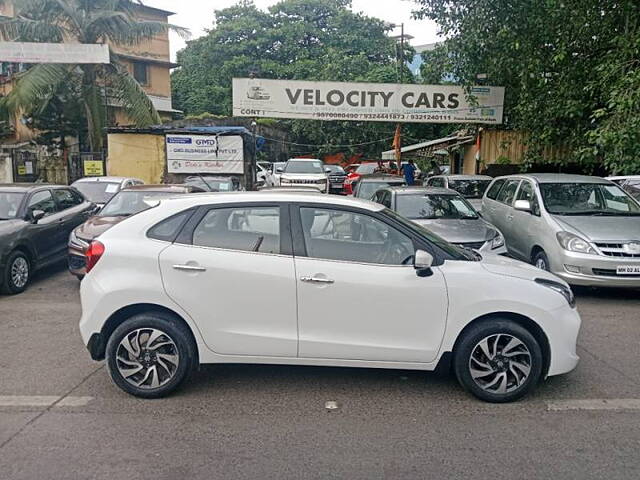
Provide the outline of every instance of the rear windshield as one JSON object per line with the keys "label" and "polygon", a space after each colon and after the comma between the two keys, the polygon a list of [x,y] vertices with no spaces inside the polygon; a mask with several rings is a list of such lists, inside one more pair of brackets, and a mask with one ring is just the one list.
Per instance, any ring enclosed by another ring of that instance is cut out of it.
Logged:
{"label": "rear windshield", "polygon": [[160,199],[176,195],[175,192],[132,191],[131,191],[125,190],[113,197],[100,212],[99,216],[103,217],[124,216],[130,216],[139,213],[156,205]]}
{"label": "rear windshield", "polygon": [[366,175],[374,173],[378,167],[378,165],[374,163],[369,163],[371,164],[362,164],[356,169],[355,173],[362,175]]}
{"label": "rear windshield", "polygon": [[396,205],[398,213],[410,219],[477,219],[479,218],[474,208],[463,198],[457,195],[446,194],[408,195],[397,195]]}
{"label": "rear windshield", "polygon": [[82,193],[90,202],[103,204],[108,202],[120,189],[120,183],[108,182],[78,182],[72,185],[72,186]]}
{"label": "rear windshield", "polygon": [[449,188],[454,190],[466,198],[482,198],[485,192],[492,180],[479,180],[475,179],[455,180],[449,179]]}
{"label": "rear windshield", "polygon": [[356,197],[359,198],[368,200],[372,198],[375,193],[379,190],[391,186],[399,186],[405,183],[401,181],[395,182],[387,182],[383,181],[377,182],[365,182],[360,182]]}

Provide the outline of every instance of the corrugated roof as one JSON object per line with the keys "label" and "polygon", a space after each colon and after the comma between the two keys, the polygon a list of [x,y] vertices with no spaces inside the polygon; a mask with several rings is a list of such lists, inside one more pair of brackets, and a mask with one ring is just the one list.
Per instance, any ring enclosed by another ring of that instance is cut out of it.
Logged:
{"label": "corrugated roof", "polygon": [[[429,141],[403,147],[402,146],[401,153],[406,153],[434,146],[445,143],[457,141],[457,144],[467,141],[471,140],[475,137],[471,136],[464,137],[452,136]],[[382,153],[382,160],[395,160],[395,150],[389,150]]]}

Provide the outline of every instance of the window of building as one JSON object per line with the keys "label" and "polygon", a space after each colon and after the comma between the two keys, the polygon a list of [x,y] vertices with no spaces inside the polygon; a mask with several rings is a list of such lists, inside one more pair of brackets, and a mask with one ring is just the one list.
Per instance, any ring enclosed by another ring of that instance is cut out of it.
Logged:
{"label": "window of building", "polygon": [[140,84],[145,86],[149,85],[148,70],[148,64],[141,62],[133,62],[133,75],[136,81]]}

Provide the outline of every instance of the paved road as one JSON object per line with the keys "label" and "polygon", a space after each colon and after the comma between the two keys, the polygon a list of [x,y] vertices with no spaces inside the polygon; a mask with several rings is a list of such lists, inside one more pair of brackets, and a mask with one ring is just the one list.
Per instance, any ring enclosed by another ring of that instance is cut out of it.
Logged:
{"label": "paved road", "polygon": [[[511,405],[491,405],[478,402],[461,391],[454,380],[416,372],[327,368],[251,366],[214,366],[199,371],[180,393],[168,399],[145,401],[129,397],[113,386],[102,364],[91,362],[76,329],[80,312],[77,281],[60,268],[45,272],[24,295],[0,299],[0,479],[208,479],[231,478],[263,479],[340,478],[352,479],[407,478],[480,478],[636,479],[640,471],[640,292],[579,290],[579,306],[584,322],[579,348],[582,362],[574,373],[547,381],[527,400]],[[574,400],[623,399],[612,403],[579,403]],[[338,401],[338,410],[325,410],[326,401]],[[595,410],[572,409],[587,406]]]}

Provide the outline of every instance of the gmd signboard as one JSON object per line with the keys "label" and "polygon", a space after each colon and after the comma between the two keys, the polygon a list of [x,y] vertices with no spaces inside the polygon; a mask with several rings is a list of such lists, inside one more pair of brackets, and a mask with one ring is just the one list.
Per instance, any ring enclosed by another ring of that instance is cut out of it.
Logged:
{"label": "gmd signboard", "polygon": [[501,124],[503,115],[504,87],[482,86],[472,87],[468,93],[461,86],[354,83],[291,81],[235,78],[233,82],[233,103],[235,116],[324,120],[379,121],[422,123],[478,123]]}

